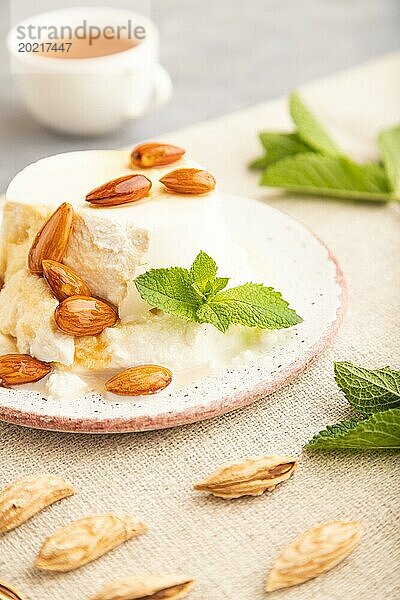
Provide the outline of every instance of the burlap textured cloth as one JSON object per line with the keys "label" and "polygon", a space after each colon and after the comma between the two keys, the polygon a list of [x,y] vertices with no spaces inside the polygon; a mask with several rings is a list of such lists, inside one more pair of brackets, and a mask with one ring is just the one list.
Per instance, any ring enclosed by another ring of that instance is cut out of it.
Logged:
{"label": "burlap textured cloth", "polygon": [[[342,330],[330,350],[291,385],[245,409],[208,421],[176,429],[140,434],[94,436],[48,433],[1,424],[0,486],[24,475],[43,471],[63,475],[76,484],[78,495],[60,502],[0,539],[0,577],[18,585],[29,600],[83,600],[96,591],[104,581],[139,573],[181,571],[196,578],[197,584],[189,597],[194,600],[258,600],[264,597],[264,581],[278,551],[304,530],[321,521],[333,519],[361,519],[366,526],[360,547],[342,565],[306,584],[270,596],[287,600],[396,600],[400,598],[399,459],[394,452],[345,452],[324,454],[301,454],[302,445],[324,426],[349,417],[350,411],[333,378],[333,360],[349,360],[368,367],[389,365],[399,369],[400,213],[395,206],[305,198],[284,198],[257,187],[257,177],[246,170],[245,164],[258,153],[256,131],[265,128],[277,129],[289,126],[285,101],[279,100],[190,128],[167,137],[192,151],[194,158],[209,168],[227,190],[263,199],[306,223],[330,246],[344,269],[349,291],[349,307]],[[304,88],[305,97],[325,115],[355,154],[373,153],[371,142],[376,130],[399,120],[400,78],[400,55],[393,55]],[[150,525],[149,533],[125,544],[95,562],[69,574],[41,574],[33,569],[33,559],[43,539],[61,526],[86,514],[107,511],[131,511]],[[191,485],[223,463],[263,453],[294,453],[300,456],[300,466],[293,478],[270,494],[228,502],[194,493]]]}

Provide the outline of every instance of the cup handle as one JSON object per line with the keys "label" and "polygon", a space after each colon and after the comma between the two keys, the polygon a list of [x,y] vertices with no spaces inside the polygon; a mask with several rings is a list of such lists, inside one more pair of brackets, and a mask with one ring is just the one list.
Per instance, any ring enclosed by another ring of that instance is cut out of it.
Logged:
{"label": "cup handle", "polygon": [[153,111],[160,107],[169,101],[172,95],[173,88],[173,84],[170,76],[166,69],[159,64],[155,64],[151,71],[150,77],[146,76],[143,71],[130,73],[127,75],[128,81],[128,95],[125,113],[128,118],[136,118]]}

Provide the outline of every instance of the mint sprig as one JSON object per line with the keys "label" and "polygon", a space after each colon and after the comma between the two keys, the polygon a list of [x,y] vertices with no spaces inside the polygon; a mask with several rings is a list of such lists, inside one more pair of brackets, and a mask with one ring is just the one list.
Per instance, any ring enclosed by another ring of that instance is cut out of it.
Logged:
{"label": "mint sprig", "polygon": [[344,393],[351,406],[361,415],[369,418],[356,417],[328,427],[313,437],[311,441],[306,444],[305,448],[319,450],[332,450],[346,448],[370,449],[374,448],[389,449],[400,448],[400,372],[389,367],[373,370],[360,367],[344,361],[334,363],[335,381]]}
{"label": "mint sprig", "polygon": [[152,306],[170,314],[199,323],[210,323],[222,332],[226,332],[230,325],[235,324],[263,329],[283,329],[297,324],[303,321],[276,290],[261,284],[249,283],[225,290],[230,278],[217,277],[217,265],[209,255],[201,251],[195,259],[190,269],[178,267],[152,269],[138,276],[134,281],[140,296]]}
{"label": "mint sprig", "polygon": [[312,450],[331,450],[351,448],[358,449],[396,449],[400,448],[400,409],[391,409],[383,412],[376,413],[364,420],[351,419],[328,427],[313,437],[313,438],[305,447]]}
{"label": "mint sprig", "polygon": [[291,193],[387,202],[400,199],[400,126],[382,132],[379,137],[379,146],[381,151],[383,166],[374,163],[358,164],[345,155],[321,123],[304,102],[298,92],[293,92],[289,98],[290,113],[295,126],[295,131],[291,133],[261,132],[259,136],[266,154],[252,162],[249,167],[264,170],[259,184],[271,187],[282,188]]}

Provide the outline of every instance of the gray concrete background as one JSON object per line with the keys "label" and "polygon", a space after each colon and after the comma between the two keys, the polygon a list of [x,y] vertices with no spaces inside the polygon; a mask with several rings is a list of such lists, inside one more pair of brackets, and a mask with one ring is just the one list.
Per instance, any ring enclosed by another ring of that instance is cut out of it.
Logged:
{"label": "gray concrete background", "polygon": [[[151,15],[161,30],[161,61],[173,76],[175,89],[173,101],[158,113],[126,125],[123,130],[107,137],[94,139],[68,138],[49,132],[33,121],[19,102],[9,71],[8,57],[3,41],[1,53],[0,102],[0,190],[4,189],[14,174],[26,164],[46,155],[75,149],[118,147],[199,121],[284,94],[301,83],[368,60],[399,47],[400,37],[400,0],[230,0],[151,0]],[[4,39],[10,23],[10,3],[0,0],[0,38]],[[26,17],[43,9],[37,0],[13,0],[13,8],[19,1],[19,9]],[[99,0],[98,4],[132,7],[132,0]],[[55,6],[89,3],[70,0],[59,0]]]}

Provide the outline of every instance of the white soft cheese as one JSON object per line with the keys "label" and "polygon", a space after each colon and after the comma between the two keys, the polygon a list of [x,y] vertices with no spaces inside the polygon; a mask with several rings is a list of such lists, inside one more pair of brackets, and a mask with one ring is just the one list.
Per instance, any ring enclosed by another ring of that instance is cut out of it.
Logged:
{"label": "white soft cheese", "polygon": [[[0,265],[5,284],[0,294],[0,332],[14,337],[19,351],[28,353],[42,360],[68,365],[75,369],[91,370],[118,369],[146,362],[163,364],[178,372],[204,367],[213,368],[228,357],[237,355],[244,347],[258,349],[261,334],[256,331],[250,333],[242,327],[232,327],[225,336],[211,325],[190,323],[168,315],[150,313],[151,308],[140,297],[132,281],[136,275],[151,268],[175,266],[190,266],[200,249],[215,257],[221,276],[231,276],[233,285],[253,279],[243,250],[232,242],[219,201],[219,193],[215,191],[201,196],[178,195],[167,192],[158,180],[169,170],[193,164],[183,160],[162,169],[141,170],[153,183],[149,196],[139,202],[117,207],[100,208],[91,206],[83,199],[90,190],[110,180],[134,172],[129,165],[129,151],[90,151],[57,155],[32,164],[17,175],[7,190],[2,230]],[[43,279],[29,273],[26,268],[27,255],[34,236],[45,220],[63,202],[68,202],[74,206],[76,220],[64,261],[86,280],[94,295],[102,297],[118,306],[122,322],[94,337],[74,338],[63,334],[55,327],[53,315],[57,303]],[[85,389],[78,379],[68,379],[73,373],[58,371],[48,378],[47,387],[51,397],[56,397],[58,387],[68,395],[69,384],[73,394],[84,393]]]}
{"label": "white soft cheese", "polygon": [[48,378],[46,382],[47,393],[46,394],[49,400],[76,399],[85,395],[90,389],[89,385],[82,378],[75,374],[70,372],[57,369],[55,369]]}
{"label": "white soft cheese", "polygon": [[74,339],[64,334],[56,328],[54,321],[54,311],[58,304],[57,300],[52,296],[44,279],[31,275],[24,267],[9,277],[0,294],[0,329],[3,334],[14,336],[19,353],[25,353],[47,362],[59,362],[66,365],[71,365],[74,361]]}
{"label": "white soft cheese", "polygon": [[[229,241],[216,192],[200,196],[178,195],[167,192],[159,180],[165,174],[173,169],[194,164],[182,160],[174,165],[160,169],[132,170],[129,165],[129,151],[86,151],[61,154],[44,159],[32,164],[19,173],[12,181],[6,193],[6,208],[3,226],[3,238],[6,242],[17,237],[20,241],[27,229],[31,238],[31,221],[38,222],[38,215],[49,214],[63,202],[68,202],[73,205],[77,216],[75,227],[64,259],[65,263],[77,271],[87,282],[95,295],[102,297],[117,305],[121,304],[127,295],[129,285],[141,264],[143,271],[151,267],[174,266],[188,266],[201,248],[216,259],[222,270],[231,271],[231,255]],[[93,207],[85,201],[86,193],[108,181],[135,172],[144,173],[153,183],[148,196],[141,201],[117,207]],[[134,319],[137,315],[136,311],[144,307],[133,304],[131,314],[129,305],[124,303],[124,319]],[[3,243],[3,255],[7,261],[8,252]]]}
{"label": "white soft cheese", "polygon": [[11,336],[0,333],[0,354],[2,355],[12,353],[18,353],[18,350],[15,343],[15,339]]}
{"label": "white soft cheese", "polygon": [[199,324],[162,313],[145,317],[137,323],[121,324],[116,327],[105,329],[100,336],[76,339],[76,367],[92,370],[127,368],[134,365],[153,363],[165,365],[176,373],[194,368],[206,367],[211,370],[223,363],[246,347],[256,350],[260,347],[262,333],[256,329],[249,330],[240,326],[232,326],[225,335],[210,324]]}

